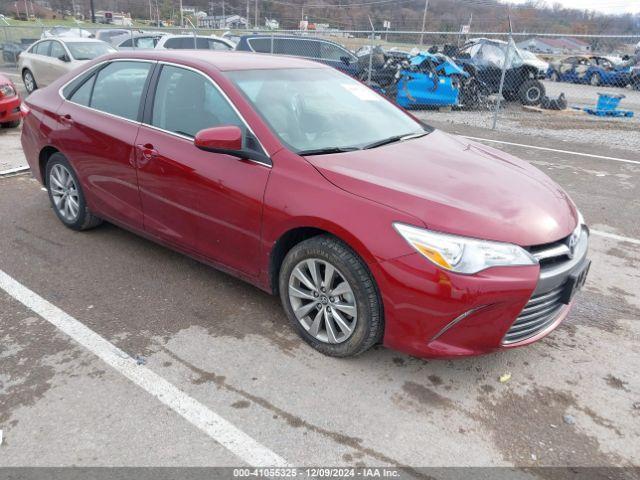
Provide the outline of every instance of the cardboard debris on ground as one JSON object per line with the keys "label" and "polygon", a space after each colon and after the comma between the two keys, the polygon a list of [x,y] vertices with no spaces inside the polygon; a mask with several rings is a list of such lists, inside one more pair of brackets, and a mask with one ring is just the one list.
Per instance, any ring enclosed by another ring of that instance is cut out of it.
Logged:
{"label": "cardboard debris on ground", "polygon": [[563,110],[558,110],[544,109],[536,106],[532,106],[522,105],[523,110],[536,113],[541,113],[559,115],[567,115],[572,116],[574,115],[579,116],[587,114],[585,111],[572,108],[568,108]]}

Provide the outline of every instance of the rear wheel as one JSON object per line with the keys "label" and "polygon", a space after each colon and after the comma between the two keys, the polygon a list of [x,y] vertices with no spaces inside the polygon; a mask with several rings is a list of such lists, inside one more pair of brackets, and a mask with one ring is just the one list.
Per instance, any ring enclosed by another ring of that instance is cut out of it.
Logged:
{"label": "rear wheel", "polygon": [[518,94],[520,101],[523,105],[538,105],[545,94],[545,87],[539,80],[529,79],[522,83],[519,89]]}
{"label": "rear wheel", "polygon": [[29,94],[36,90],[38,87],[32,72],[28,69],[23,70],[23,82],[27,91]]}
{"label": "rear wheel", "polygon": [[74,230],[86,230],[94,227],[102,223],[101,219],[89,212],[81,186],[76,174],[67,159],[61,153],[55,153],[49,158],[46,168],[46,185],[52,206],[56,215],[65,226]]}
{"label": "rear wheel", "polygon": [[503,91],[503,96],[506,101],[511,102],[516,101],[519,99],[518,94],[517,92],[511,91],[505,91],[507,90]]}
{"label": "rear wheel", "polygon": [[354,356],[367,350],[381,339],[383,331],[382,306],[374,280],[360,257],[341,241],[333,237],[322,235],[304,241],[295,246],[286,256],[280,270],[279,287],[282,304],[289,319],[302,338],[315,349],[327,355],[339,357]]}

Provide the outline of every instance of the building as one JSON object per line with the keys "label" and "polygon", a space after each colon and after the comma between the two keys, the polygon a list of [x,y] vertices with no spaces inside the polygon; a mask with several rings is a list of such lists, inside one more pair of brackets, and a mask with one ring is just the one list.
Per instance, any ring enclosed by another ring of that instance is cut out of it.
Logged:
{"label": "building", "polygon": [[100,10],[95,12],[95,17],[97,23],[109,24],[128,27],[133,25],[132,20],[130,14],[126,14],[121,12],[103,11]]}
{"label": "building", "polygon": [[590,52],[591,48],[590,44],[579,39],[568,37],[534,37],[517,44],[518,48],[537,53],[558,54],[585,54]]}
{"label": "building", "polygon": [[247,22],[246,18],[238,15],[229,15],[223,16],[219,15],[217,16],[210,16],[198,17],[197,26],[202,28],[217,29],[242,29],[247,28]]}

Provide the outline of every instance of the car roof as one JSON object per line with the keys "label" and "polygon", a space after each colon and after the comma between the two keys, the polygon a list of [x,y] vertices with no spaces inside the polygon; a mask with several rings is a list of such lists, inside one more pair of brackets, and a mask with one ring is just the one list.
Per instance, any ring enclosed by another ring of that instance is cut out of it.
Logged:
{"label": "car roof", "polygon": [[255,33],[240,36],[241,39],[250,40],[250,39],[265,38],[300,40],[309,40],[321,42],[325,42],[335,44],[340,46],[346,50],[346,47],[334,41],[323,38],[315,37],[313,36],[295,35],[267,34]]}
{"label": "car roof", "polygon": [[107,43],[99,39],[80,37],[49,37],[42,40],[58,40],[64,43]]}
{"label": "car roof", "polygon": [[252,70],[261,69],[273,69],[326,68],[332,68],[320,63],[295,57],[247,52],[230,51],[196,50],[155,50],[133,50],[111,54],[108,58],[113,59],[125,58],[151,60],[168,62],[186,65],[205,65],[220,71]]}

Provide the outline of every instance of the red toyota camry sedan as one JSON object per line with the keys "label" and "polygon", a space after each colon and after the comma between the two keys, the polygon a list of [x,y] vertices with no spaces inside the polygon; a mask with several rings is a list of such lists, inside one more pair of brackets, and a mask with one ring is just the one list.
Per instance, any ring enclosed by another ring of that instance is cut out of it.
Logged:
{"label": "red toyota camry sedan", "polygon": [[54,212],[62,223],[75,231],[95,227],[106,220],[235,275],[281,298],[285,313],[304,340],[324,354],[339,356],[357,355],[377,343],[418,356],[466,356],[525,345],[549,334],[565,317],[588,272],[588,229],[574,204],[560,187],[531,165],[503,152],[430,128],[354,79],[327,66],[301,59],[237,52],[122,52],[98,59],[26,99],[22,143],[32,171],[47,188]]}

